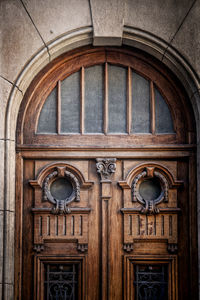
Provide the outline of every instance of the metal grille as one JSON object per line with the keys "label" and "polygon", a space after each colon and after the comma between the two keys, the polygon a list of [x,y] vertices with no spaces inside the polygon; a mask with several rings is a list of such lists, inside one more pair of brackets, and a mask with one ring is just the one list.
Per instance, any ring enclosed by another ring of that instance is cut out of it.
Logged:
{"label": "metal grille", "polygon": [[45,287],[45,300],[77,300],[78,298],[78,265],[76,264],[45,264],[45,279],[44,283]]}
{"label": "metal grille", "polygon": [[151,264],[153,265],[136,264],[138,265],[134,265],[134,273],[135,299],[138,300],[168,300],[168,266],[165,264],[161,265],[157,265]]}

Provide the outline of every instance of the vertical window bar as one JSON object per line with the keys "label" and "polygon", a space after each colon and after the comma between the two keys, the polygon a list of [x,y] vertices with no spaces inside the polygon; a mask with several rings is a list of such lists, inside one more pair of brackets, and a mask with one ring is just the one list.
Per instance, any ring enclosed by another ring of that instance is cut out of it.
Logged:
{"label": "vertical window bar", "polygon": [[85,94],[85,70],[83,66],[81,69],[81,74],[80,91],[80,95],[81,93],[80,100],[80,133],[83,134],[84,134],[84,109],[85,103],[84,105],[85,100],[84,102]]}
{"label": "vertical window bar", "polygon": [[105,67],[104,84],[104,133],[107,134],[108,128],[108,65],[109,64],[105,63]]}
{"label": "vertical window bar", "polygon": [[151,133],[154,134],[155,134],[155,101],[154,86],[153,82],[151,80],[150,87],[150,104],[151,118],[150,116],[151,124]]}
{"label": "vertical window bar", "polygon": [[57,133],[60,134],[61,130],[61,81],[59,80],[57,84]]}
{"label": "vertical window bar", "polygon": [[131,68],[129,67],[128,66],[127,83],[127,133],[130,134],[132,125],[132,77]]}

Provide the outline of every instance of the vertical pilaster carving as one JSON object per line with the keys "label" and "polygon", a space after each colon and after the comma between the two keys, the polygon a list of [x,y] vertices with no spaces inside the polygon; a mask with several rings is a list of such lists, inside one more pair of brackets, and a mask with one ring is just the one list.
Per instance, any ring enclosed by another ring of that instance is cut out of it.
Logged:
{"label": "vertical pilaster carving", "polygon": [[101,182],[101,233],[102,241],[101,262],[102,260],[101,269],[101,283],[102,295],[102,299],[108,300],[109,273],[108,265],[109,261],[108,257],[109,241],[109,223],[108,221],[110,213],[109,203],[112,197],[112,188],[111,175],[115,172],[116,168],[116,158],[97,158],[96,161],[97,172],[100,176]]}

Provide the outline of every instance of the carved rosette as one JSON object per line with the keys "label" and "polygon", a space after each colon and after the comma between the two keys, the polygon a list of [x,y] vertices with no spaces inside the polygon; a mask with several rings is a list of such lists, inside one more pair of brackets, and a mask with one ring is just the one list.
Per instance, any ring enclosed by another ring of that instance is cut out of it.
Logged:
{"label": "carved rosette", "polygon": [[[80,200],[80,185],[78,180],[75,175],[70,172],[63,167],[57,167],[56,169],[45,178],[43,187],[44,195],[43,199],[50,202],[51,203],[55,205],[52,209],[52,213],[55,214],[65,214],[70,213],[70,209],[68,206],[70,203],[74,201],[79,202]],[[50,189],[52,182],[58,178],[63,178],[61,177],[67,178],[71,184],[73,189],[71,195],[66,198],[61,200],[56,198],[52,196]]]}
{"label": "carved rosette", "polygon": [[97,173],[99,173],[101,180],[109,180],[112,174],[115,173],[116,169],[116,158],[97,158],[96,161]]}
{"label": "carved rosette", "polygon": [[[162,174],[157,170],[153,167],[149,167],[142,170],[134,179],[132,185],[132,201],[134,202],[138,202],[142,205],[141,212],[143,214],[155,214],[159,213],[159,209],[157,205],[162,202],[168,202],[168,195],[169,185],[167,180],[163,174]],[[155,177],[159,179],[160,184],[161,188],[161,192],[159,196],[155,199],[147,200],[143,199],[139,191],[139,187],[142,181],[146,179],[152,178]]]}

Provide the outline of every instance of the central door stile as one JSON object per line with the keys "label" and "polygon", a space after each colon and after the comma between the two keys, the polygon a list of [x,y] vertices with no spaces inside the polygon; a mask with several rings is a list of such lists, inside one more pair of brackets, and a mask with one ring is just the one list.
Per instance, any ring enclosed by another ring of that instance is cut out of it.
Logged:
{"label": "central door stile", "polygon": [[109,298],[109,224],[108,220],[109,212],[109,203],[112,198],[112,186],[111,175],[115,172],[116,168],[116,158],[97,158],[96,161],[97,172],[98,172],[100,176],[101,190],[101,299],[108,300]]}

